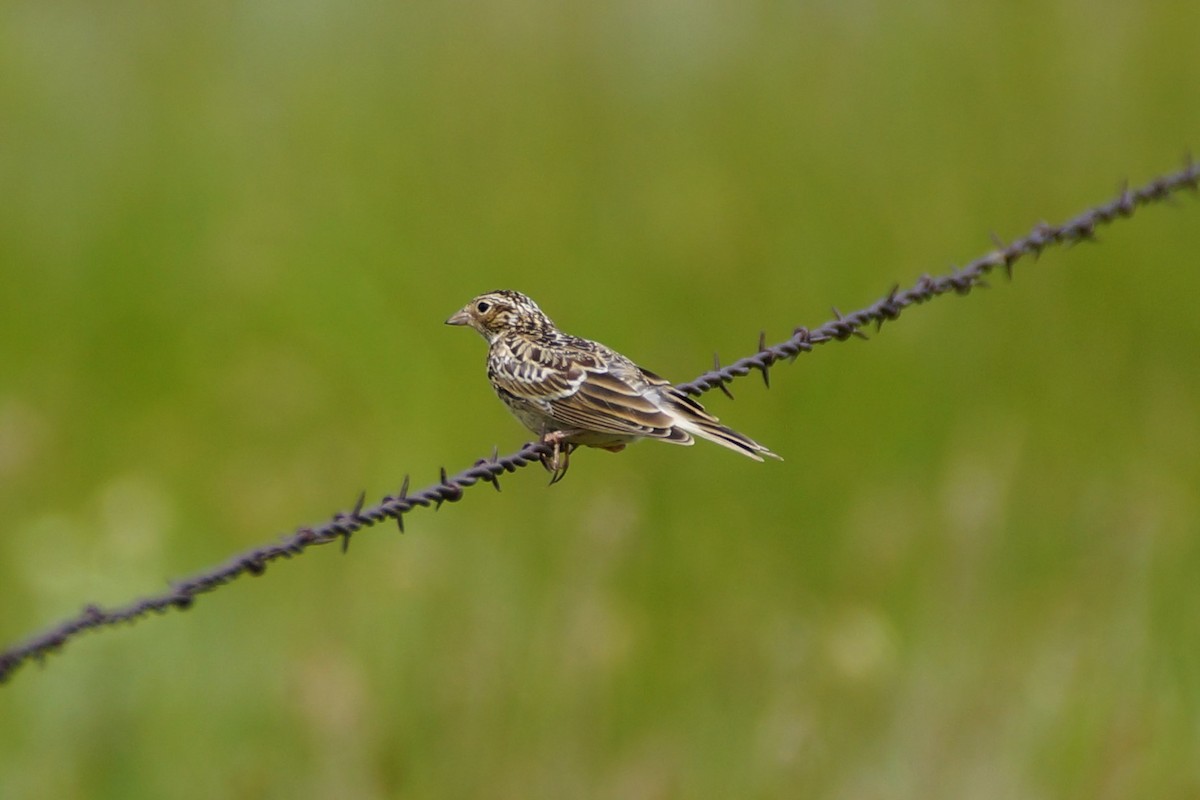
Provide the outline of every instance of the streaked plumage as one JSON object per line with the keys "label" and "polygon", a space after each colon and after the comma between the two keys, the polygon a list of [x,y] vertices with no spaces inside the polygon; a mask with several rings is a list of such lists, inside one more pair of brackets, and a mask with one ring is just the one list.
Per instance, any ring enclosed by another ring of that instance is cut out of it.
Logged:
{"label": "streaked plumage", "polygon": [[755,441],[723,425],[692,398],[675,389],[670,382],[642,368],[603,344],[562,333],[530,298],[513,290],[498,290],[478,296],[448,319],[446,324],[471,326],[488,341],[487,373],[492,386],[511,412],[529,429],[556,447],[555,455],[547,465],[559,480],[565,472],[570,451],[580,444],[619,452],[628,443],[646,437],[689,446],[697,435],[761,462],[764,456],[779,457]]}

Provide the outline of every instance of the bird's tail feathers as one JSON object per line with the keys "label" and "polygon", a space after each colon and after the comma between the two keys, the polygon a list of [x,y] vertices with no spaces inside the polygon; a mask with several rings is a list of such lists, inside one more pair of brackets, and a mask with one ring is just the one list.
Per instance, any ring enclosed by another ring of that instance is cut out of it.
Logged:
{"label": "bird's tail feathers", "polygon": [[764,461],[763,455],[782,461],[782,458],[764,446],[750,438],[715,421],[711,422],[705,421],[701,422],[688,419],[680,421],[677,426],[695,435],[725,447],[760,462]]}
{"label": "bird's tail feathers", "polygon": [[673,395],[677,430],[682,430],[713,442],[753,459],[762,462],[765,456],[781,460],[782,458],[764,446],[750,438],[721,424],[718,419],[709,414],[698,402],[681,393]]}

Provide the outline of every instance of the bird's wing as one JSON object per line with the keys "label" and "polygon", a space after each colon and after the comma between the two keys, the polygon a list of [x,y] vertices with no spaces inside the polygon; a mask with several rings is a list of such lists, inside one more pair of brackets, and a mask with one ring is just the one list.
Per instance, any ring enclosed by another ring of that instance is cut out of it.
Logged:
{"label": "bird's wing", "polygon": [[563,426],[604,433],[661,438],[673,438],[674,417],[660,406],[659,387],[669,385],[665,380],[646,373],[623,357],[594,343],[584,342],[588,347],[531,348],[519,356],[495,360],[491,365],[491,378],[497,390],[536,405],[548,416]]}

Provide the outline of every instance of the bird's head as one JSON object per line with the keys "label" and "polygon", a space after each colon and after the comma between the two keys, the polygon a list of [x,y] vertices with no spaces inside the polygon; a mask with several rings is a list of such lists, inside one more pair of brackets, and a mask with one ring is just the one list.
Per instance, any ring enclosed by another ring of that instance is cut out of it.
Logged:
{"label": "bird's head", "polygon": [[511,332],[533,334],[553,330],[553,324],[532,299],[519,292],[511,290],[495,290],[474,298],[465,306],[446,320],[446,324],[471,326],[490,342],[502,335]]}

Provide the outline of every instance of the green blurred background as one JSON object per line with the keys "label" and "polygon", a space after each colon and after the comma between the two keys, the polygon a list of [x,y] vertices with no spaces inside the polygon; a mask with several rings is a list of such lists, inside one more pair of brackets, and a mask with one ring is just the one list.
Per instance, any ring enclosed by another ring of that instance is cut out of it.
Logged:
{"label": "green blurred background", "polygon": [[[978,255],[1042,219],[1059,220],[1177,165],[1200,140],[1200,3],[906,2],[294,3],[7,2],[0,9],[0,643],[18,640],[92,603],[120,604],[341,508],[394,491],[408,471],[417,486],[527,438],[486,387],[482,340],[441,322],[475,293],[502,286],[526,290],[568,331],[600,339],[677,381],[753,350],[760,328],[773,340]],[[1200,321],[1200,206],[1187,198],[1103,231],[1100,245],[1053,251],[987,290],[914,309],[870,341],[831,345],[776,371],[769,393],[756,376],[706,400],[713,411],[787,459],[758,465],[711,445],[580,452],[566,481],[550,490],[536,467],[460,503],[358,536],[346,558],[330,546],[204,597],[193,610],[86,637],[0,688],[0,793],[5,798],[568,798],[1167,798],[1200,794]]]}

